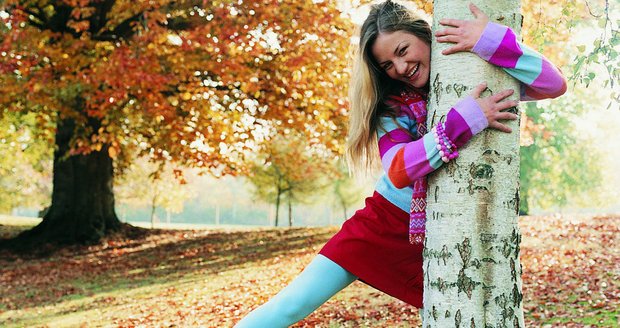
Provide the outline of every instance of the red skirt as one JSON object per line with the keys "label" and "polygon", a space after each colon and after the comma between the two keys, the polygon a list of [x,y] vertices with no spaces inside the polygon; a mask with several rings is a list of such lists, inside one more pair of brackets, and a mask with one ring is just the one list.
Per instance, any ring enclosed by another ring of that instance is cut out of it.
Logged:
{"label": "red skirt", "polygon": [[372,197],[366,198],[366,207],[358,211],[344,223],[340,231],[331,238],[319,253],[330,259],[357,277],[363,282],[383,292],[419,308],[422,308],[423,286],[423,245],[411,245],[408,238],[409,214],[388,201],[381,195],[375,191]]}

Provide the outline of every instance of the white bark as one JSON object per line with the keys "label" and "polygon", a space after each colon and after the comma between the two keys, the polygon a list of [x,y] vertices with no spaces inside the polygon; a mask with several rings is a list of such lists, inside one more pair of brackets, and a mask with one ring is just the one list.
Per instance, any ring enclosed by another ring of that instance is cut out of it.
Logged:
{"label": "white bark", "polygon": [[[521,286],[521,267],[519,259],[519,245],[521,238],[518,226],[519,124],[515,121],[507,123],[514,131],[510,134],[488,129],[473,138],[468,145],[459,150],[460,157],[441,168],[429,177],[429,184],[424,262],[424,296],[423,327],[524,327]],[[483,95],[509,88],[515,89],[514,99],[518,97],[518,83],[499,68],[494,67],[470,52],[444,56],[439,53],[449,45],[434,42],[432,48],[431,96],[429,102],[428,127],[432,126],[460,99],[471,93],[472,88],[486,80],[489,89]],[[521,26],[520,0],[479,0],[473,2],[494,21],[509,26],[518,34]],[[438,22],[441,18],[473,19],[468,7],[470,0],[435,0],[433,30],[442,29]]]}

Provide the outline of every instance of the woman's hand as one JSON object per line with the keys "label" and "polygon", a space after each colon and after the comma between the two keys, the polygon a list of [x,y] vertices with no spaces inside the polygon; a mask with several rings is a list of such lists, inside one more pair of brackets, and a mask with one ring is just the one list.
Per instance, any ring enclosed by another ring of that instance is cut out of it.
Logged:
{"label": "woman's hand", "polygon": [[470,10],[476,19],[472,20],[442,19],[439,23],[445,26],[452,26],[439,31],[435,33],[436,39],[438,42],[445,43],[443,42],[455,43],[455,45],[442,51],[443,56],[458,52],[471,50],[480,38],[489,20],[488,16],[472,3],[470,3],[469,6]]}
{"label": "woman's hand", "polygon": [[512,132],[512,129],[505,125],[499,122],[499,120],[515,120],[519,117],[513,113],[502,111],[518,105],[518,101],[512,100],[504,100],[515,92],[511,89],[504,90],[485,98],[480,98],[481,93],[486,89],[487,85],[486,83],[482,83],[475,87],[471,95],[476,101],[482,110],[488,121],[489,127],[508,133]]}

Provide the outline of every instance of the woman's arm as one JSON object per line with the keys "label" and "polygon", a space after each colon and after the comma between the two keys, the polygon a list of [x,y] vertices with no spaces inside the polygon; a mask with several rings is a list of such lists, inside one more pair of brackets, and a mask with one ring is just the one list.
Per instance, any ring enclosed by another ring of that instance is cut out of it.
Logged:
{"label": "woman's arm", "polygon": [[[383,167],[388,177],[395,187],[402,188],[409,186],[413,181],[430,173],[439,168],[443,164],[434,135],[430,133],[425,134],[422,138],[415,140],[402,128],[407,128],[411,131],[415,131],[415,127],[410,126],[416,123],[406,115],[398,118],[396,123],[391,117],[381,117],[381,127],[378,131],[378,144]],[[516,101],[503,101],[513,92],[504,91],[486,98],[479,98],[482,91],[487,87],[484,83],[475,88],[471,95],[461,100],[449,111],[443,124],[447,137],[459,148],[465,144],[475,135],[487,127],[491,127],[506,132],[510,132],[509,128],[497,121],[499,120],[516,119],[516,114],[501,111],[514,106]],[[401,114],[410,111],[405,104],[401,102]]]}
{"label": "woman's arm", "polygon": [[521,100],[537,100],[558,97],[566,92],[566,82],[561,72],[541,54],[520,43],[512,30],[505,26],[490,22],[487,16],[474,5],[470,3],[470,9],[474,15],[475,20],[461,20],[447,19],[439,22],[443,25],[453,26],[436,33],[438,42],[449,42],[456,43],[451,47],[441,52],[445,55],[462,51],[470,51],[475,53],[483,59],[502,68],[510,75],[522,83],[521,94]]}

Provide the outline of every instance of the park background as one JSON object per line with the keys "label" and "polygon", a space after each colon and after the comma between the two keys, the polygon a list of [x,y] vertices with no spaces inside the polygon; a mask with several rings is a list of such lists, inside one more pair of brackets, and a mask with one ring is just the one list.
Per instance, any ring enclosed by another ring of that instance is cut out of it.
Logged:
{"label": "park background", "polygon": [[[130,13],[149,12],[132,26],[140,43],[126,46],[110,41],[60,38],[59,45],[42,41],[58,36],[26,29],[13,15],[16,3],[35,6],[34,2],[4,1],[2,5],[2,73],[0,125],[0,227],[5,239],[36,224],[51,202],[55,121],[66,99],[103,83],[112,87],[92,93],[87,113],[109,123],[100,131],[83,131],[72,145],[76,154],[100,151],[103,146],[115,161],[114,192],[118,219],[140,227],[199,229],[195,230],[153,230],[133,239],[103,239],[102,243],[84,248],[73,246],[31,257],[5,251],[3,258],[0,322],[10,325],[77,325],[91,321],[121,326],[173,324],[227,326],[289,281],[347,217],[363,205],[363,199],[372,192],[374,179],[356,180],[348,176],[341,157],[346,127],[349,44],[355,41],[353,30],[368,11],[365,2],[283,1],[276,10],[267,10],[275,1],[215,1],[173,9],[165,16],[165,0],[154,8],[120,1],[111,21],[120,22]],[[620,205],[620,131],[618,35],[618,7],[613,1],[523,1],[523,40],[558,64],[569,81],[569,91],[560,99],[521,104],[521,207],[524,236],[525,288],[537,287],[525,309],[529,324],[614,326],[618,321],[618,251],[616,246]],[[360,285],[354,286],[305,321],[305,325],[406,325],[417,322],[416,311]],[[150,57],[167,59],[170,70],[198,78],[198,85],[178,85],[164,97],[127,95],[141,88],[157,93],[152,84],[169,85]],[[71,82],[61,83],[34,69],[43,53],[73,75]],[[88,30],[89,2],[67,1],[66,6],[75,8],[68,28],[78,34]],[[92,79],[79,81],[71,66],[89,66]],[[429,12],[433,7],[424,1],[404,2]],[[183,30],[184,19],[209,30]],[[182,26],[165,30],[158,23],[167,19]],[[578,291],[576,295],[551,289],[569,286]],[[90,59],[82,59],[81,48],[94,49]],[[563,278],[561,270],[581,270]],[[99,59],[108,57],[111,63],[96,66]],[[104,274],[105,258],[114,264]],[[11,40],[18,25],[24,32]],[[61,273],[63,265],[78,270]],[[276,225],[303,229],[272,229]],[[568,236],[577,242],[561,244]],[[145,56],[132,56],[140,48]],[[53,9],[43,6],[39,15]],[[197,51],[191,42],[202,43]]]}

